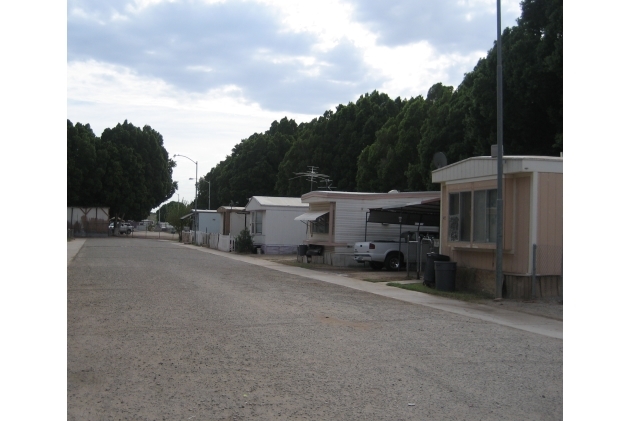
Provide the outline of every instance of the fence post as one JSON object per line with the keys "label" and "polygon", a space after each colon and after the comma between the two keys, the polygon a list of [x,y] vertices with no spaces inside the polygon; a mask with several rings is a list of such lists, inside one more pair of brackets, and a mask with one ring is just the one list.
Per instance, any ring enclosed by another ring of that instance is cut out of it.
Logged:
{"label": "fence post", "polygon": [[536,297],[536,255],[537,245],[533,243],[533,258],[532,271],[531,292],[531,298],[533,301]]}

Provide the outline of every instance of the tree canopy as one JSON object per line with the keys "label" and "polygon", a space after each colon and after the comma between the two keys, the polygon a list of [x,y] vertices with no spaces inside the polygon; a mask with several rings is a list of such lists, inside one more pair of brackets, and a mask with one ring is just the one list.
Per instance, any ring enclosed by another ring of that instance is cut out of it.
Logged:
{"label": "tree canopy", "polygon": [[126,121],[113,128],[105,129],[100,138],[95,136],[89,125],[73,124],[67,120],[67,150],[68,206],[106,206],[110,208],[110,215],[128,219],[141,220],[147,216],[151,210],[172,196],[178,185],[171,179],[175,162],[169,158],[161,134],[146,125],[141,129]]}

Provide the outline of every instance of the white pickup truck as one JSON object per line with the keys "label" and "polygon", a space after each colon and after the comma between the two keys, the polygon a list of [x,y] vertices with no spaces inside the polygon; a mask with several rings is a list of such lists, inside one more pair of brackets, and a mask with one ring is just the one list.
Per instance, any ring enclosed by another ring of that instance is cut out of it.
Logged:
{"label": "white pickup truck", "polygon": [[[418,244],[416,231],[408,231],[401,234],[401,244],[396,240],[377,240],[365,242],[357,242],[354,246],[354,260],[359,263],[367,262],[373,270],[379,270],[384,267],[388,270],[396,270],[408,263],[415,263],[417,260],[417,250]],[[421,246],[421,262],[424,263],[426,259],[426,253],[431,252],[434,246],[434,238],[438,237],[439,227],[423,227],[420,232]],[[410,239],[409,244],[407,241],[408,235]]]}
{"label": "white pickup truck", "polygon": [[[120,222],[118,228],[119,226],[119,233],[121,234],[125,234],[129,235],[130,234],[134,231],[134,226],[127,222]],[[110,232],[114,233],[115,224],[113,223],[114,222],[110,223],[109,228]]]}

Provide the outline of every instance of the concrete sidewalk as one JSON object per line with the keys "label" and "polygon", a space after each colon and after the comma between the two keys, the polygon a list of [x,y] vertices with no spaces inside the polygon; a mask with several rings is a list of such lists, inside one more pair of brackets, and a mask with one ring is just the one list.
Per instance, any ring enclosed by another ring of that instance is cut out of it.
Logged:
{"label": "concrete sidewalk", "polygon": [[318,280],[395,299],[453,313],[526,331],[563,340],[563,322],[543,317],[512,311],[494,308],[488,306],[445,298],[389,286],[382,283],[373,283],[329,273],[289,266],[263,259],[259,259],[234,253],[228,253],[197,246],[183,244],[182,246],[195,250],[212,254],[290,274]]}
{"label": "concrete sidewalk", "polygon": [[69,266],[71,262],[76,255],[84,244],[85,243],[85,239],[76,239],[76,238],[71,241],[67,241],[67,266]]}

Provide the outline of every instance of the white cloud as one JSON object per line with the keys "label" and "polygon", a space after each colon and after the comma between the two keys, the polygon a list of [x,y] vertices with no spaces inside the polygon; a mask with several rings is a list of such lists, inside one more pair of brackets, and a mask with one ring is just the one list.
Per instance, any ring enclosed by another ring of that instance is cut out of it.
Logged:
{"label": "white cloud", "polygon": [[456,54],[439,54],[426,40],[413,44],[392,48],[374,46],[366,50],[365,59],[375,71],[388,78],[378,90],[389,93],[391,97],[399,96],[407,98],[421,94],[425,96],[429,88],[434,84],[440,82],[446,85],[457,86],[461,80],[450,80],[450,72],[455,67],[468,69],[485,53],[481,52],[474,52],[467,56]]}
{"label": "white cloud", "polygon": [[[203,176],[228,155],[236,144],[256,132],[265,132],[274,120],[279,120],[285,116],[295,119],[298,123],[310,120],[316,116],[292,113],[274,113],[264,110],[257,104],[246,99],[238,86],[226,85],[201,94],[187,92],[178,89],[157,78],[140,77],[128,68],[92,61],[70,62],[67,68],[67,118],[74,123],[90,124],[96,136],[100,136],[104,128],[113,127],[126,119],[136,126],[149,125],[163,135],[166,148],[170,154],[181,153],[199,161],[199,177]],[[194,183],[187,180],[195,175],[195,167],[187,162],[179,162],[173,174],[174,180],[180,181],[180,196],[191,200],[194,196]]]}
{"label": "white cloud", "polygon": [[[393,97],[397,96],[408,97],[426,93],[433,84],[440,82],[450,85],[456,86],[462,81],[450,79],[454,66],[462,70],[458,75],[471,70],[479,58],[485,55],[485,51],[476,51],[465,55],[459,54],[441,54],[428,42],[423,40],[405,45],[391,47],[380,45],[378,35],[372,32],[366,27],[353,19],[353,6],[337,0],[318,1],[260,0],[260,2],[277,8],[282,17],[284,31],[299,33],[308,32],[317,36],[318,42],[313,48],[314,54],[327,51],[340,44],[343,40],[347,40],[359,50],[373,77],[386,81],[373,88],[386,93]],[[475,13],[495,13],[495,0],[467,0],[458,3],[471,10],[469,15],[472,20]],[[519,5],[518,0],[513,0],[511,4]],[[313,75],[320,74],[314,70]]]}

